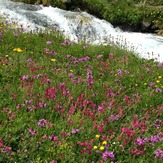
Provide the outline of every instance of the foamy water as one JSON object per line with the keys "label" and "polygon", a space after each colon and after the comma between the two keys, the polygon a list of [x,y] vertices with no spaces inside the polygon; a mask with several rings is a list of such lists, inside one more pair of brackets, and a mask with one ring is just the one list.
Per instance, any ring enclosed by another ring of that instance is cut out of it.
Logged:
{"label": "foamy water", "polygon": [[130,32],[123,32],[120,28],[115,28],[108,22],[104,20],[97,19],[97,18],[85,12],[74,12],[62,10],[58,8],[38,6],[34,5],[29,5],[21,3],[16,3],[4,0],[0,0],[0,14],[4,15],[10,22],[16,22],[24,26],[28,32],[30,25],[30,30],[33,30],[37,28],[43,30],[48,27],[54,26],[65,34],[71,41],[84,40],[92,44],[115,44],[119,47],[134,51],[136,54],[143,58],[154,59],[160,62],[163,62],[163,37],[150,34],[146,34]]}

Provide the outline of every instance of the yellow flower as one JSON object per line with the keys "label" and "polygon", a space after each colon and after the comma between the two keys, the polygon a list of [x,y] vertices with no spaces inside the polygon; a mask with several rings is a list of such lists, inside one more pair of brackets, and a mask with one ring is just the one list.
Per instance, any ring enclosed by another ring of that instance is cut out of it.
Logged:
{"label": "yellow flower", "polygon": [[100,148],[101,151],[105,149],[104,145],[103,147],[102,145]]}
{"label": "yellow flower", "polygon": [[70,70],[70,72],[73,72],[73,70]]}
{"label": "yellow flower", "polygon": [[138,84],[135,84],[135,86],[138,86]]}
{"label": "yellow flower", "polygon": [[98,147],[97,146],[93,146],[93,149],[97,149]]}
{"label": "yellow flower", "polygon": [[50,60],[53,62],[55,62],[57,60],[54,58]]}
{"label": "yellow flower", "polygon": [[101,136],[99,135],[95,135],[96,138],[99,138]]}
{"label": "yellow flower", "polygon": [[102,144],[105,145],[108,143],[105,141],[103,141]]}
{"label": "yellow flower", "polygon": [[144,85],[147,85],[147,83],[144,83]]}
{"label": "yellow flower", "polygon": [[23,50],[19,48],[16,48],[12,50],[18,52],[20,53],[24,51]]}
{"label": "yellow flower", "polygon": [[158,79],[161,79],[162,77],[163,76],[158,76]]}
{"label": "yellow flower", "polygon": [[8,55],[5,56],[8,57]]}
{"label": "yellow flower", "polygon": [[155,81],[158,83],[161,81],[157,80]]}

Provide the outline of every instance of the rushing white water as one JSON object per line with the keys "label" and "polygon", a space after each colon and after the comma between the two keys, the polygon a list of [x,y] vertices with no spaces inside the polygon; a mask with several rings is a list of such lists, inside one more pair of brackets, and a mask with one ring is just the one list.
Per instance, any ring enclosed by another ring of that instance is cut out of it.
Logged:
{"label": "rushing white water", "polygon": [[31,5],[20,3],[16,3],[5,0],[0,0],[0,14],[4,15],[10,22],[16,22],[22,25],[27,31],[32,29],[33,30],[37,28],[40,29],[44,29],[47,27],[54,26],[61,31],[68,37],[73,41],[84,40],[90,43],[95,44],[115,44],[123,48],[126,48],[133,51],[141,57],[149,59],[154,59],[160,62],[163,62],[163,37],[150,34],[146,34],[130,32],[124,32],[118,28],[114,28],[110,23],[104,20],[97,19],[97,18],[85,12],[74,12],[62,10],[58,8],[38,6],[36,5]]}

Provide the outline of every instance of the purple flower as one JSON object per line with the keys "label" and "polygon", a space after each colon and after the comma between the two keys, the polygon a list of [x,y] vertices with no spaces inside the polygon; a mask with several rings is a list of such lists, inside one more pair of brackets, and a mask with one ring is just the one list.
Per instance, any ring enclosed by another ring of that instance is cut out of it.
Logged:
{"label": "purple flower", "polygon": [[102,157],[105,161],[106,160],[109,158],[114,158],[114,154],[115,153],[106,151],[102,153]]}
{"label": "purple flower", "polygon": [[154,125],[157,129],[160,128],[160,127],[162,123],[162,121],[158,119],[157,118],[154,124]]}
{"label": "purple flower", "polygon": [[159,63],[158,63],[157,67],[159,67],[159,68],[163,67],[163,62]]}
{"label": "purple flower", "polygon": [[24,100],[25,104],[29,104],[33,102],[33,100],[25,100],[25,102]]}
{"label": "purple flower", "polygon": [[41,119],[38,123],[38,126],[44,126],[46,122],[46,120],[45,119]]}
{"label": "purple flower", "polygon": [[160,137],[156,135],[150,137],[150,140],[152,143],[153,146],[155,142],[159,142]]}
{"label": "purple flower", "polygon": [[44,78],[45,83],[50,84],[51,82],[51,80],[47,78]]}
{"label": "purple flower", "polygon": [[100,54],[96,57],[99,59],[100,59],[104,56],[101,54]]}
{"label": "purple flower", "polygon": [[145,144],[145,143],[144,139],[138,138],[136,140],[136,144],[139,146],[144,146]]}
{"label": "purple flower", "polygon": [[155,154],[155,158],[158,158],[163,160],[163,150],[159,149],[158,149],[153,153]]}
{"label": "purple flower", "polygon": [[122,76],[123,75],[121,70],[119,70],[121,69],[117,70],[117,74],[118,76]]}
{"label": "purple flower", "polygon": [[127,74],[131,73],[127,70],[124,71],[126,75]]}
{"label": "purple flower", "polygon": [[162,89],[158,88],[157,87],[155,91],[158,93],[159,92],[163,92]]}
{"label": "purple flower", "polygon": [[68,76],[69,78],[73,78],[74,76],[74,74],[73,73],[69,73]]}
{"label": "purple flower", "polygon": [[86,44],[84,47],[83,45],[83,49],[87,49],[88,47]]}
{"label": "purple flower", "polygon": [[27,62],[32,62],[32,58],[28,58],[30,59],[27,59]]}
{"label": "purple flower", "polygon": [[38,105],[40,108],[44,108],[48,105],[45,103],[45,104],[41,102],[39,102]]}
{"label": "purple flower", "polygon": [[16,33],[15,35],[14,33],[14,37],[18,38],[16,37],[20,36]]}
{"label": "purple flower", "polygon": [[46,48],[44,51],[44,53],[48,53],[49,51],[50,50]]}
{"label": "purple flower", "polygon": [[55,137],[53,133],[50,137],[49,135],[49,139],[55,142],[57,142],[58,141],[58,137],[56,135]]}
{"label": "purple flower", "polygon": [[67,46],[65,45],[71,46],[73,43],[67,40],[66,40],[62,43],[60,44],[63,46]]}
{"label": "purple flower", "polygon": [[5,146],[2,150],[3,153],[7,153],[11,151],[12,148],[8,146]]}
{"label": "purple flower", "polygon": [[109,119],[116,120],[118,120],[119,116],[118,118],[118,115],[110,115]]}
{"label": "purple flower", "polygon": [[26,111],[33,111],[34,110],[34,106],[28,106],[26,109]]}
{"label": "purple flower", "polygon": [[28,80],[28,75],[25,75],[20,78],[23,80]]}
{"label": "purple flower", "polygon": [[103,106],[101,105],[98,106],[98,111],[99,111],[103,110]]}
{"label": "purple flower", "polygon": [[149,86],[150,85],[152,87],[156,86],[155,85],[155,82],[150,82]]}
{"label": "purple flower", "polygon": [[79,131],[79,129],[72,129],[71,133],[73,134],[77,134]]}
{"label": "purple flower", "polygon": [[31,129],[28,129],[29,133],[32,135],[36,135],[36,131]]}
{"label": "purple flower", "polygon": [[54,43],[51,41],[47,41],[46,44],[50,45],[50,44]]}
{"label": "purple flower", "polygon": [[0,37],[3,35],[1,31],[0,33]]}

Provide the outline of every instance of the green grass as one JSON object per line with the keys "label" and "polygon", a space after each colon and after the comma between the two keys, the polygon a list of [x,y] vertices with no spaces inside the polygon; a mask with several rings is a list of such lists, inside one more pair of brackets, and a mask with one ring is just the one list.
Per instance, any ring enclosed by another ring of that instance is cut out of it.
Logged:
{"label": "green grass", "polygon": [[[163,104],[163,65],[150,60],[141,59],[131,52],[126,51],[113,46],[97,46],[89,45],[85,48],[85,42],[73,43],[66,41],[64,37],[56,31],[46,31],[42,33],[23,33],[16,29],[12,29],[1,22],[0,29],[0,115],[0,162],[34,162],[38,163],[51,162],[77,162],[81,163],[94,162],[102,162],[133,163],[138,162],[149,163],[161,163],[161,154],[155,158],[154,152],[160,148],[163,154],[162,140],[163,134],[163,116],[162,112]],[[105,161],[104,152],[113,152],[114,156],[107,155]]]}

